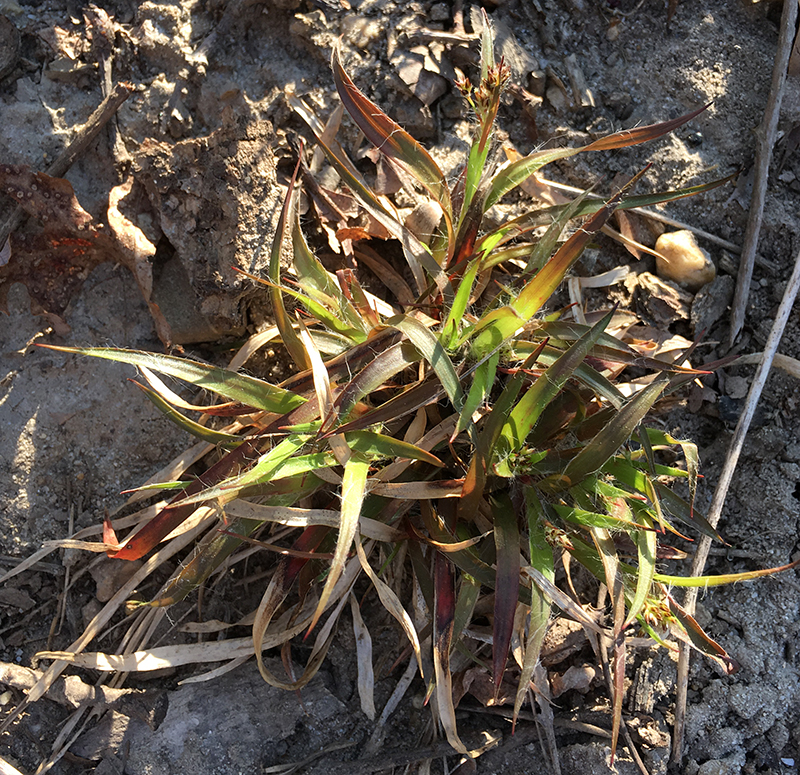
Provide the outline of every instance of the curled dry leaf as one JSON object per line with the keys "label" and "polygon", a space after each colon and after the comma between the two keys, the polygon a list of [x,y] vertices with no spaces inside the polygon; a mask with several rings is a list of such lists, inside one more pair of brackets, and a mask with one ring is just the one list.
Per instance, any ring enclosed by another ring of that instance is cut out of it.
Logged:
{"label": "curled dry leaf", "polygon": [[112,232],[117,241],[120,251],[124,257],[124,262],[133,274],[151,313],[159,337],[165,344],[171,340],[170,328],[160,309],[151,299],[153,286],[152,261],[156,252],[156,247],[147,237],[142,230],[127,218],[119,209],[120,202],[132,191],[134,178],[130,175],[126,181],[112,189],[109,195],[108,220]]}

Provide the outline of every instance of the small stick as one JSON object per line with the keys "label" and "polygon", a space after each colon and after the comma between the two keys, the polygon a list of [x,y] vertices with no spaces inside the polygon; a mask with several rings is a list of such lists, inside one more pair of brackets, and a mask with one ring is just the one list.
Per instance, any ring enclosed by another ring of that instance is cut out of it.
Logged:
{"label": "small stick", "polygon": [[[94,140],[102,129],[132,92],[134,88],[128,83],[118,83],[113,90],[92,114],[84,125],[78,129],[75,139],[65,148],[45,171],[49,176],[58,178],[63,177],[75,161]],[[5,245],[11,233],[20,227],[25,211],[17,205],[0,227],[0,246]]]}
{"label": "small stick", "polygon": [[[741,253],[741,248],[737,245],[713,234],[686,223],[674,219],[660,212],[640,207],[635,207],[625,211],[638,214],[678,229],[687,230],[708,241],[718,245],[732,253],[737,254]],[[576,194],[586,193],[583,189],[542,178],[540,182],[556,189]],[[776,267],[773,263],[756,255],[755,262],[771,271],[775,271]],[[604,197],[595,194],[589,193],[586,197],[600,200]]]}
{"label": "small stick", "polygon": [[[798,253],[792,274],[789,280],[748,394],[746,403],[729,446],[724,465],[706,519],[713,529],[718,524],[727,493],[741,452],[746,434],[753,417],[795,300],[800,290],[800,253]],[[672,761],[677,764],[681,761],[682,755],[687,695],[688,691],[689,649],[682,643],[678,666],[678,680],[672,754]],[[699,541],[691,569],[691,576],[702,575],[711,545],[711,538],[704,535]],[[683,604],[690,616],[694,614],[698,592],[698,588],[689,588]],[[796,4],[792,1],[786,4]]]}
{"label": "small stick", "polygon": [[742,250],[742,255],[731,316],[729,343],[731,347],[742,328],[749,295],[755,257],[762,224],[772,151],[776,136],[781,104],[787,75],[787,70],[794,37],[799,5],[793,0],[789,0],[783,4],[780,33],[773,71],[770,92],[762,123],[756,131],[756,150],[754,183],[749,215]]}

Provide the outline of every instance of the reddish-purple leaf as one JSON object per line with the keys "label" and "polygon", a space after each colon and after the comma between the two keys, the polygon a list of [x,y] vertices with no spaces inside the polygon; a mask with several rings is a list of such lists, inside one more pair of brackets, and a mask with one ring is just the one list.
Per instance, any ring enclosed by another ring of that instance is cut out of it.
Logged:
{"label": "reddish-purple leaf", "polygon": [[505,492],[491,498],[496,554],[496,574],[493,635],[493,675],[495,688],[498,692],[502,680],[509,651],[519,593],[520,549],[519,531],[516,512],[509,496]]}

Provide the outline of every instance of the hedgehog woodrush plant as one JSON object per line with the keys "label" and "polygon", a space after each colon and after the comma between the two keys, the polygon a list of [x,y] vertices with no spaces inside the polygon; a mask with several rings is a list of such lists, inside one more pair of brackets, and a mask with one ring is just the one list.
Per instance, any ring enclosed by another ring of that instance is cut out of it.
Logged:
{"label": "hedgehog woodrush plant", "polygon": [[[184,598],[245,549],[264,544],[268,529],[280,526],[280,555],[253,620],[252,644],[234,654],[255,653],[261,675],[274,687],[303,687],[320,667],[353,585],[362,573],[372,582],[381,602],[405,632],[439,723],[454,750],[471,755],[457,731],[450,663],[455,647],[481,665],[483,644],[464,637],[476,607],[491,620],[491,673],[498,691],[513,649],[517,684],[514,718],[527,698],[549,620],[555,611],[578,620],[606,664],[613,719],[612,753],[621,727],[627,640],[640,631],[664,646],[682,640],[731,671],[734,662],[675,601],[670,588],[755,578],[771,570],[723,577],[689,578],[659,572],[659,559],[670,555],[665,539],[684,530],[720,538],[692,504],[698,475],[697,447],[643,423],[658,399],[696,376],[682,352],[673,364],[641,355],[608,331],[616,312],[608,310],[590,327],[542,311],[568,272],[615,210],[667,201],[704,191],[714,184],[640,197],[628,193],[642,173],[605,201],[582,196],[563,206],[535,207],[499,225],[485,216],[492,207],[548,163],[582,153],[622,148],[657,138],[691,120],[699,111],[664,123],[618,132],[583,147],[543,149],[499,166],[493,164],[493,126],[509,74],[502,60],[495,61],[489,23],[483,31],[479,85],[457,84],[475,114],[475,136],[462,171],[452,186],[429,153],[355,86],[335,51],[332,64],[335,87],[350,118],[439,219],[432,236],[414,232],[386,197],[378,195],[305,103],[289,94],[290,107],[307,123],[323,153],[369,218],[403,246],[404,270],[379,255],[371,259],[394,296],[379,301],[364,289],[352,267],[329,273],[308,246],[296,211],[297,169],[287,194],[264,283],[272,301],[277,331],[298,372],[280,385],[178,357],[113,349],[61,349],[135,365],[148,383],[139,385],[161,410],[206,443],[206,471],[195,479],[150,485],[178,490],[121,541],[109,522],[102,547],[114,558],[137,560],[161,544],[158,556],[189,530],[206,532],[155,599],[138,607],[137,617]],[[303,632],[315,632],[316,640],[302,676],[281,679],[262,660],[262,652]],[[596,612],[555,581],[557,565],[569,558],[607,587],[607,610]],[[213,407],[187,404],[161,382],[159,372],[222,397]],[[427,624],[412,617],[398,581],[405,562],[429,614]],[[620,374],[631,365],[650,374],[633,393],[620,390]],[[146,669],[148,652],[134,644],[138,657],[104,663],[121,670]],[[219,430],[188,418],[191,411],[236,418]],[[363,708],[372,711],[369,682],[359,681]],[[675,479],[687,482],[688,501],[670,488]],[[80,663],[79,654],[59,652],[46,655]],[[280,260],[290,243],[293,267]],[[686,467],[663,464],[682,455]],[[287,545],[287,526],[298,532]]]}

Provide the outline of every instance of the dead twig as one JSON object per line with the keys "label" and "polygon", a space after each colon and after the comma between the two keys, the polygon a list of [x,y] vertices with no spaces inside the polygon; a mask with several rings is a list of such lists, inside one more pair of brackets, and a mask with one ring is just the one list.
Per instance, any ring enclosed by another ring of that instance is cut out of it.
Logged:
{"label": "dead twig", "polygon": [[[715,244],[737,255],[742,252],[739,246],[711,233],[681,221],[677,220],[657,211],[640,207],[628,209],[628,212],[635,213],[646,217],[677,229],[690,231],[699,237]],[[541,178],[540,182],[555,189],[575,194],[586,194],[585,190],[580,188],[557,182],[547,179]],[[770,271],[776,271],[774,263],[756,255],[755,262]],[[587,198],[600,200],[604,197],[589,192]]]}
{"label": "dead twig", "polygon": [[794,37],[798,12],[798,2],[790,1],[783,4],[780,33],[773,72],[770,92],[762,123],[756,131],[756,150],[753,192],[743,246],[734,300],[732,307],[729,346],[732,346],[743,325],[746,307],[749,295],[754,263],[762,224],[769,170],[787,74],[787,70]]}
{"label": "dead twig", "polygon": [[[102,129],[132,92],[134,88],[128,83],[118,83],[112,91],[92,114],[84,125],[79,128],[73,141],[66,147],[45,171],[49,176],[59,178],[63,177],[75,161],[96,138]],[[0,247],[5,245],[11,233],[17,230],[22,222],[24,211],[20,206],[16,206],[7,218],[0,226]]]}
{"label": "dead twig", "polygon": [[[718,524],[747,431],[752,420],[795,300],[800,290],[800,253],[798,253],[792,274],[789,280],[748,394],[745,406],[736,428],[727,453],[725,462],[706,519],[714,529]],[[687,695],[688,691],[689,649],[682,643],[678,667],[678,679],[672,757],[673,763],[681,762],[682,755]],[[711,538],[703,536],[698,543],[691,570],[692,577],[702,575],[711,545]],[[684,606],[689,615],[694,613],[698,592],[698,588],[689,588],[684,601]]]}

